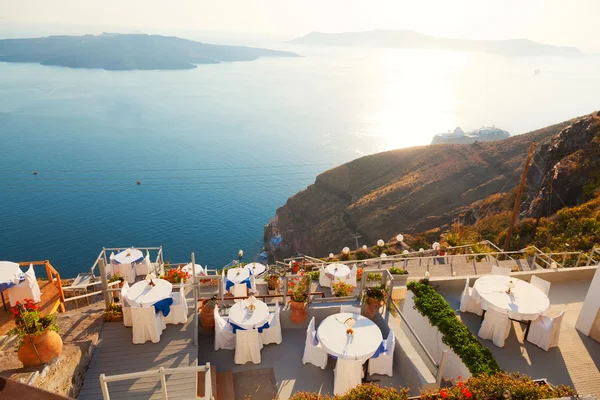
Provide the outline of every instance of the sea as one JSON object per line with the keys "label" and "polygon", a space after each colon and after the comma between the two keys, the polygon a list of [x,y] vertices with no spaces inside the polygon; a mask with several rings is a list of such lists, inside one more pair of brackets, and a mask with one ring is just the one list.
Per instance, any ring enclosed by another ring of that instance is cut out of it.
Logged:
{"label": "sea", "polygon": [[103,247],[163,246],[165,261],[188,262],[193,251],[198,264],[218,269],[237,257],[238,250],[244,250],[244,261],[249,261],[263,249],[263,228],[288,198],[313,183],[317,174],[361,156],[403,147],[428,145],[433,135],[460,127],[465,131],[491,124],[517,135],[599,109],[600,57],[562,58],[503,57],[486,54],[439,51],[313,47],[273,42],[263,46],[297,52],[301,58],[262,58],[254,61],[203,65],[184,71],[113,71],[73,69],[22,63],[0,63],[0,261],[48,260],[67,278],[89,269]]}

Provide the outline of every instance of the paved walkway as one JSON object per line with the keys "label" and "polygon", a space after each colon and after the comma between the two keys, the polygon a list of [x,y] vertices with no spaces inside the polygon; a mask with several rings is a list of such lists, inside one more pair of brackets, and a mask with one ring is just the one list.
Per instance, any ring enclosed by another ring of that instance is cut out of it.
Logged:
{"label": "paved walkway", "polygon": [[[594,395],[600,399],[600,343],[596,342],[575,329],[576,322],[591,281],[587,280],[577,280],[552,284],[549,294],[551,305],[547,315],[554,316],[565,310],[565,315],[562,322],[558,347],[552,348],[547,352],[528,342],[524,342],[523,337],[524,325],[514,322],[512,330],[504,348],[499,348],[493,345],[491,341],[481,340],[482,344],[490,349],[502,369],[509,371],[524,373],[535,378],[546,378],[553,384],[564,384],[575,388],[578,393],[584,395]],[[466,313],[462,315],[459,311],[459,316],[474,334],[477,334],[480,324],[480,319],[477,315]],[[460,301],[460,290],[441,292],[454,309],[458,309]]]}

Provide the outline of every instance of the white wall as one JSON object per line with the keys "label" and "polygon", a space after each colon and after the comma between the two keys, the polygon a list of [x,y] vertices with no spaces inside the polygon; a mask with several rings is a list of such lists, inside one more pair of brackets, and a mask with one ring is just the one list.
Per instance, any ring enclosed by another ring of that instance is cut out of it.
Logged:
{"label": "white wall", "polygon": [[589,335],[600,306],[600,268],[598,268],[591,283],[583,305],[576,323],[576,327],[582,334]]}
{"label": "white wall", "polygon": [[418,311],[413,308],[414,303],[412,291],[408,290],[406,296],[403,308],[403,313],[408,322],[433,358],[439,363],[441,359],[443,350],[448,350],[448,355],[446,365],[443,374],[443,378],[452,378],[456,379],[462,375],[463,380],[468,379],[472,375],[466,366],[454,351],[446,345],[442,343],[442,335],[437,328],[432,326],[427,318],[421,315]]}

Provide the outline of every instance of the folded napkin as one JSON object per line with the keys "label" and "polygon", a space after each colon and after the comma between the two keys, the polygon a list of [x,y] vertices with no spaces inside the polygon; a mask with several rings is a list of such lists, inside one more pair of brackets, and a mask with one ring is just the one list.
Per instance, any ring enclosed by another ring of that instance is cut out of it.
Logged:
{"label": "folded napkin", "polygon": [[[241,330],[247,330],[231,322],[231,320],[229,321],[233,329],[233,333],[235,334],[238,329]],[[270,327],[268,322],[262,326],[258,328],[257,328],[260,334],[261,333],[263,332],[263,329],[267,329]]]}
{"label": "folded napkin", "polygon": [[157,314],[160,310],[162,312],[165,317],[169,315],[170,311],[170,307],[173,303],[173,299],[169,297],[169,298],[164,299],[159,301],[154,304],[154,307]]}

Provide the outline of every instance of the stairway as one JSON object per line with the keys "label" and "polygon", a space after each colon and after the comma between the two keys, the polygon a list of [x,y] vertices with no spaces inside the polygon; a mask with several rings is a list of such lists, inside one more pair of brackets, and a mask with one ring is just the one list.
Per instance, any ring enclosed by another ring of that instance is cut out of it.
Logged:
{"label": "stairway", "polygon": [[[235,400],[235,397],[232,371],[217,372],[216,367],[217,366],[211,365],[211,372],[212,392],[214,400]],[[203,398],[205,394],[205,372],[198,372],[197,397],[199,398]]]}

